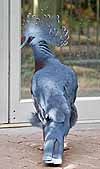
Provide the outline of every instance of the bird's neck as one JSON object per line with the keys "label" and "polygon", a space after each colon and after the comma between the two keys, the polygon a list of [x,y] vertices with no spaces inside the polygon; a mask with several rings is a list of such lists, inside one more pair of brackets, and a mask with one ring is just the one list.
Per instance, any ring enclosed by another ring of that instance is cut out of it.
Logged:
{"label": "bird's neck", "polygon": [[49,48],[46,42],[45,41],[41,41],[36,44],[37,45],[32,46],[34,58],[35,58],[35,71],[37,71],[45,66],[49,59],[54,59],[55,57],[51,50]]}

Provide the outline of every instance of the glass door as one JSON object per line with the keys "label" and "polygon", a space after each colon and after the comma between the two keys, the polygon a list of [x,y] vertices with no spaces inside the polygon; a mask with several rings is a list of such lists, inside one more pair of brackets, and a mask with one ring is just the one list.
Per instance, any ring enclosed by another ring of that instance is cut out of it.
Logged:
{"label": "glass door", "polygon": [[11,36],[10,38],[11,42],[10,49],[11,53],[10,68],[10,97],[11,95],[10,104],[10,118],[11,122],[28,122],[30,118],[31,112],[33,112],[33,108],[32,103],[30,91],[31,81],[32,74],[34,73],[34,61],[32,57],[32,51],[30,47],[26,47],[20,50],[21,31],[23,27],[23,21],[29,12],[35,15],[41,15],[41,11],[51,15],[55,15],[59,14],[61,19],[62,24],[68,27],[70,37],[69,41],[69,45],[62,48],[57,48],[57,47],[53,49],[56,54],[62,62],[66,65],[70,65],[77,72],[79,84],[78,95],[76,102],[77,107],[80,121],[99,121],[100,119],[100,59],[100,15],[99,11],[100,7],[100,2],[97,0],[94,4],[91,0],[85,1],[86,0],[78,1],[66,1],[54,0],[52,5],[51,0],[14,0],[16,1],[11,0],[10,9],[11,7],[10,22],[10,28]]}

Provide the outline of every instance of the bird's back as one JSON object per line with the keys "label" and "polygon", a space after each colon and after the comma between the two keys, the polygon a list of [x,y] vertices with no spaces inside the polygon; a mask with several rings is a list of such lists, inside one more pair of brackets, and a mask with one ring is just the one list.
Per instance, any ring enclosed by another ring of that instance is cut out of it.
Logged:
{"label": "bird's back", "polygon": [[69,93],[70,91],[75,89],[77,85],[77,78],[75,72],[69,67],[62,64],[56,59],[49,59],[49,60],[44,67],[45,68],[43,68],[38,71],[33,75],[33,80],[34,78],[37,84],[37,90],[41,90],[39,91],[42,92],[44,90],[48,91],[43,93],[47,94],[51,94],[52,93],[53,95],[60,94],[62,93],[63,95],[63,91],[64,87],[69,87]]}
{"label": "bird's back", "polygon": [[[44,67],[38,71],[33,75],[33,80],[32,86],[33,90],[33,94],[37,99],[38,102],[45,111],[45,113],[51,112],[52,110],[52,114],[54,118],[58,118],[58,121],[65,118],[63,116],[68,110],[68,104],[70,104],[71,100],[74,100],[75,83],[74,84],[76,77],[74,71],[70,68],[62,64],[56,59],[50,59]],[[67,89],[66,91],[69,93],[66,93],[65,92],[65,88]],[[67,94],[68,99],[66,99],[66,94]],[[59,116],[54,115],[57,113]],[[74,79],[74,83],[73,81]]]}

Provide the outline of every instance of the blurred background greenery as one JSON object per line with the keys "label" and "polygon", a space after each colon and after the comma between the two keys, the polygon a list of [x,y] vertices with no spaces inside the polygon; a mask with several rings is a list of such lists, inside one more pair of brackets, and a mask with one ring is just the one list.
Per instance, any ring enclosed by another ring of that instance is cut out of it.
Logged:
{"label": "blurred background greenery", "polygon": [[[61,25],[63,25],[67,27],[69,31],[69,43],[67,46],[60,48],[57,47],[53,48],[54,51],[57,56],[64,64],[69,65],[77,72],[79,84],[78,96],[87,97],[91,97],[100,96],[100,0],[46,0],[21,0],[21,20],[23,24],[23,19],[25,19],[28,13],[31,13],[35,15],[39,15],[43,12],[46,14],[55,15],[59,14],[61,22]],[[30,92],[31,81],[32,75],[34,72],[34,56],[32,59],[32,51],[30,47],[24,47],[26,48],[22,49],[21,56],[21,97],[25,99],[25,98],[29,98],[31,97]]]}

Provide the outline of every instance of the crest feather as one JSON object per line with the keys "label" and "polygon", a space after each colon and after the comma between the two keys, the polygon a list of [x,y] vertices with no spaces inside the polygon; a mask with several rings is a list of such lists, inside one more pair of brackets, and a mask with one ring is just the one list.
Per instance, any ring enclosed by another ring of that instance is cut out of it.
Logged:
{"label": "crest feather", "polygon": [[39,17],[32,15],[30,12],[27,16],[24,26],[24,32],[27,32],[27,34],[29,30],[31,30],[31,34],[33,34],[35,38],[36,38],[40,37],[48,43],[52,45],[61,46],[66,46],[64,45],[68,44],[68,31],[64,25],[61,29],[59,22],[60,22],[59,19],[59,15],[55,16],[52,16],[48,14],[42,14],[44,15]]}

